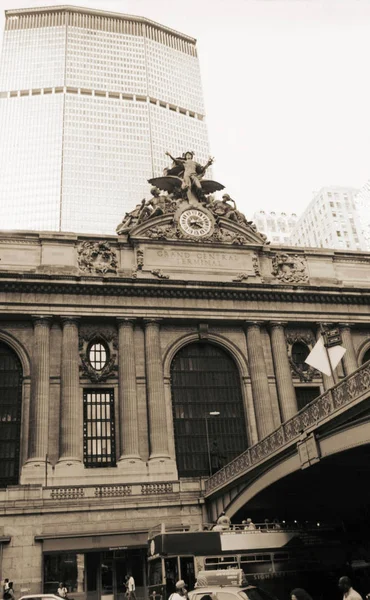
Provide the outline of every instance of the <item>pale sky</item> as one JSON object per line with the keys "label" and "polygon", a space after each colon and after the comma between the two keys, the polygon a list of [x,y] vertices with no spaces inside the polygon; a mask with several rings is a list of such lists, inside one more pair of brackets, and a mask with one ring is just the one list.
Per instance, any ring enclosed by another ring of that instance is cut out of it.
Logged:
{"label": "pale sky", "polygon": [[184,0],[84,0],[73,2],[33,0],[0,0],[1,17],[0,28],[2,36],[5,9],[66,4],[144,16],[197,38],[202,77],[211,153],[215,157],[214,178],[221,182],[247,216],[261,209],[301,213],[312,197],[312,192],[324,186],[338,185],[362,188],[370,176],[370,0]]}

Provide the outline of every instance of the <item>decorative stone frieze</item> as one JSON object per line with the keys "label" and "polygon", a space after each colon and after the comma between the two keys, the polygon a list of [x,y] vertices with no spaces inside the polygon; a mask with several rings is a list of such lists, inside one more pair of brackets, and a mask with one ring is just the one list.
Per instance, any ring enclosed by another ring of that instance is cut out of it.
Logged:
{"label": "decorative stone frieze", "polygon": [[284,253],[277,253],[272,259],[272,274],[283,283],[307,283],[309,279],[308,276],[306,258],[297,254],[292,255]]}
{"label": "decorative stone frieze", "polygon": [[83,487],[62,487],[58,488],[53,488],[50,494],[50,498],[54,500],[69,500],[69,499],[73,500],[77,499],[84,498],[85,492]]}
{"label": "decorative stone frieze", "polygon": [[109,242],[96,242],[84,241],[78,248],[78,266],[80,270],[86,273],[97,274],[117,273],[118,264],[116,252],[110,246]]}
{"label": "decorative stone frieze", "polygon": [[132,485],[108,485],[104,486],[95,487],[94,493],[95,497],[111,497],[130,496],[132,493]]}
{"label": "decorative stone frieze", "polygon": [[172,493],[173,491],[173,487],[172,483],[150,483],[146,484],[142,484],[141,487],[141,493],[144,495],[152,495]]}

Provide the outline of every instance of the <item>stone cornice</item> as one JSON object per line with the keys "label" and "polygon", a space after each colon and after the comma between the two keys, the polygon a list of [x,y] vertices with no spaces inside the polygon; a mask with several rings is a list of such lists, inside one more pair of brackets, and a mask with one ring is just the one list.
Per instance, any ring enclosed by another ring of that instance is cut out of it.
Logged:
{"label": "stone cornice", "polygon": [[1,289],[2,293],[65,294],[79,296],[83,295],[104,296],[160,297],[169,298],[230,300],[251,301],[313,303],[356,305],[370,305],[370,288],[345,289],[333,287],[303,286],[296,286],[277,284],[255,284],[248,286],[243,283],[231,282],[189,282],[170,280],[153,281],[152,279],[142,279],[134,281],[130,279],[115,277],[98,277],[54,276],[29,274],[19,275],[15,274],[13,279],[6,281],[1,277]]}
{"label": "stone cornice", "polygon": [[169,280],[154,281],[150,279],[142,279],[134,282],[130,279],[114,277],[82,277],[70,276],[66,282],[66,276],[43,276],[21,275],[16,275],[12,281],[1,281],[1,291],[9,293],[56,294],[106,296],[160,297],[169,298],[230,300],[251,301],[313,303],[356,305],[370,305],[370,288],[362,288],[346,290],[331,287],[303,286],[256,284],[247,287],[244,283],[206,282],[188,282]]}

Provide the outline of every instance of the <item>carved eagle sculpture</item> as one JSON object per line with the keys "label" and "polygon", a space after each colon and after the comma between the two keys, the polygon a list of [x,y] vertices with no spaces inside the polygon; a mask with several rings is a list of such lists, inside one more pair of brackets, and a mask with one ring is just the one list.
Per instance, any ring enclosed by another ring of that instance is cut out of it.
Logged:
{"label": "carved eagle sculpture", "polygon": [[[167,175],[159,177],[150,179],[149,178],[148,182],[161,190],[169,192],[169,193],[178,192],[180,193],[183,181],[180,177],[173,175]],[[217,191],[223,190],[225,186],[215,181],[211,180],[200,180],[201,187],[204,194],[207,195]]]}

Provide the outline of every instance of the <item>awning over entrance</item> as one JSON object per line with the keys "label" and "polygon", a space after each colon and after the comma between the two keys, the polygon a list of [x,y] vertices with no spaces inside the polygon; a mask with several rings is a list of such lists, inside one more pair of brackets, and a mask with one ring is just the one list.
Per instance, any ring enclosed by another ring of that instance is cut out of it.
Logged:
{"label": "awning over entrance", "polygon": [[140,532],[99,534],[94,535],[78,534],[69,536],[63,535],[58,536],[48,535],[35,536],[34,541],[43,542],[43,552],[60,551],[69,551],[76,550],[83,551],[104,549],[109,550],[125,549],[135,547],[144,547],[147,545],[148,535],[147,531]]}

